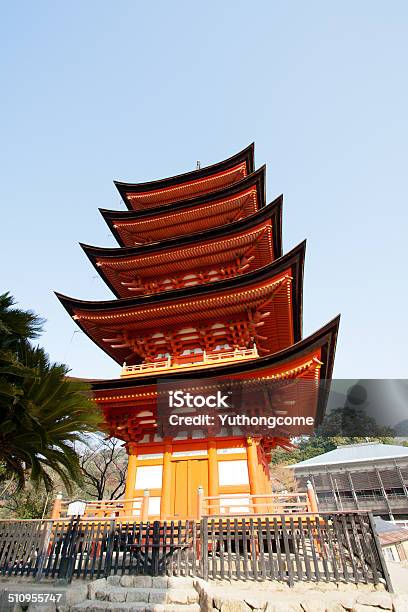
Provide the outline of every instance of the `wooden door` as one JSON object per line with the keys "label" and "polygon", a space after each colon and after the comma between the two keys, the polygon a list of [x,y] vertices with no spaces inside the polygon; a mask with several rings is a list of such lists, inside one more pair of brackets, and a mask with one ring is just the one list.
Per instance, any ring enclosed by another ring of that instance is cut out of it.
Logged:
{"label": "wooden door", "polygon": [[173,482],[173,497],[171,507],[174,515],[174,519],[177,520],[185,518],[187,514],[188,504],[187,487],[188,489],[188,461],[181,460],[172,462],[173,471],[172,484]]}
{"label": "wooden door", "polygon": [[174,520],[181,520],[195,518],[197,511],[197,492],[200,485],[204,488],[204,495],[208,495],[208,459],[183,459],[172,462],[172,484],[173,482],[171,504]]}
{"label": "wooden door", "polygon": [[194,518],[197,514],[197,497],[198,487],[202,485],[204,492],[204,496],[208,495],[208,459],[197,459],[195,460],[189,460],[188,463],[188,518]]}

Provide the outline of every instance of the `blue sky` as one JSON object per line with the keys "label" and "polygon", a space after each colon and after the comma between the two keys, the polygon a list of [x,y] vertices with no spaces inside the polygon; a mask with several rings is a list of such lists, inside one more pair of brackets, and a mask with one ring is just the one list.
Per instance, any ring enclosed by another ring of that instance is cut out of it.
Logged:
{"label": "blue sky", "polygon": [[190,171],[199,159],[203,165],[217,162],[255,141],[256,166],[267,163],[267,191],[269,200],[284,192],[284,251],[307,238],[304,296],[304,335],[310,334],[341,311],[342,315],[334,375],[339,378],[407,378],[407,199],[408,87],[407,83],[408,11],[406,2],[251,1],[163,2],[50,1],[3,3],[0,23],[1,135],[0,165],[1,239],[1,288],[10,291],[22,306],[32,308],[48,320],[41,341],[53,359],[68,363],[76,376],[109,377],[118,375],[118,366],[77,329],[53,294],[54,290],[83,299],[103,299],[112,297],[77,244],[81,241],[99,246],[116,245],[97,208],[124,209],[111,180],[145,181]]}

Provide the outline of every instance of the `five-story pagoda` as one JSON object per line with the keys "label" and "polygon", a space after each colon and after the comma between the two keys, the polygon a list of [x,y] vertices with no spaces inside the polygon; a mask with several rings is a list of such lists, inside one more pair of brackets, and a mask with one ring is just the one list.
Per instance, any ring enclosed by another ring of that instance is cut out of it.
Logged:
{"label": "five-story pagoda", "polygon": [[[307,338],[302,340],[302,289],[305,242],[282,256],[281,226],[282,196],[266,206],[265,166],[254,172],[254,149],[253,145],[221,163],[170,178],[141,184],[115,183],[128,209],[123,212],[101,210],[119,244],[119,248],[99,248],[81,245],[95,268],[114,293],[115,300],[87,302],[58,295],[65,308],[84,332],[122,367],[120,379],[92,381],[94,399],[102,410],[110,434],[124,441],[129,457],[125,499],[139,498],[149,489],[149,518],[172,519],[194,518],[197,512],[197,488],[202,487],[204,495],[220,499],[224,496],[259,495],[270,492],[269,458],[272,447],[285,444],[285,439],[272,435],[249,436],[233,426],[222,428],[214,433],[194,428],[163,436],[158,428],[158,387],[161,381],[215,380],[331,380],[339,317]],[[325,407],[325,391],[317,387],[310,409],[318,422]]]}

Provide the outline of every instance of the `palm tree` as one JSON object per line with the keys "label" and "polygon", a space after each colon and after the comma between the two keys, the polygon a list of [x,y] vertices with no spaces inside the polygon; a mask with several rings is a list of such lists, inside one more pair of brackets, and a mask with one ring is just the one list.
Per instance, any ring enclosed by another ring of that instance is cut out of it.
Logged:
{"label": "palm tree", "polygon": [[20,384],[23,378],[29,374],[26,368],[19,362],[18,353],[21,343],[31,339],[35,339],[41,331],[43,322],[40,318],[30,311],[24,311],[17,308],[13,308],[14,301],[9,293],[0,294],[0,410],[2,411],[4,406],[15,400],[21,393]]}
{"label": "palm tree", "polygon": [[35,339],[42,331],[43,320],[36,315],[31,311],[27,311],[17,308],[12,308],[15,302],[10,294],[7,292],[0,295],[0,346],[2,350],[7,347],[15,351],[21,338],[28,339]]}
{"label": "palm tree", "polygon": [[0,295],[0,461],[8,477],[15,477],[21,489],[28,475],[35,484],[43,482],[47,490],[52,490],[52,470],[58,474],[69,492],[73,482],[81,483],[81,471],[74,443],[84,440],[84,435],[99,429],[100,416],[95,405],[89,398],[89,386],[81,382],[67,377],[68,371],[67,366],[51,362],[42,348],[32,346],[29,340],[36,337],[41,329],[42,321],[32,313],[13,308],[14,301],[8,294]]}

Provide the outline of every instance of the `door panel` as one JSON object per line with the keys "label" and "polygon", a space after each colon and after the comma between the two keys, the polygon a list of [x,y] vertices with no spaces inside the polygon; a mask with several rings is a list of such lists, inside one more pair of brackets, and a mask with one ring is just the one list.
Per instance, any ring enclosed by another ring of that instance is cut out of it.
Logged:
{"label": "door panel", "polygon": [[172,462],[172,479],[173,487],[171,505],[172,512],[175,520],[190,518],[195,518],[197,511],[197,492],[200,485],[204,488],[204,495],[208,495],[208,459],[191,460],[181,460]]}
{"label": "door panel", "polygon": [[188,503],[187,493],[188,473],[188,461],[178,461],[173,463],[173,471],[174,479],[171,481],[174,482],[174,497],[172,506],[173,508],[174,518],[177,520],[185,517],[187,513]]}
{"label": "door panel", "polygon": [[208,460],[205,459],[201,460],[188,460],[188,517],[195,517],[197,512],[197,495],[198,487],[202,486],[204,490],[204,495],[208,495]]}

